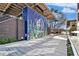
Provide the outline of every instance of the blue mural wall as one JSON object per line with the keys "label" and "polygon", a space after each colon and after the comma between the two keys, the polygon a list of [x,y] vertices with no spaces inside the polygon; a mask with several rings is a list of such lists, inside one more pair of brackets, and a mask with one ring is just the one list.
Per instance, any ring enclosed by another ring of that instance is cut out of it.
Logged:
{"label": "blue mural wall", "polygon": [[39,38],[44,36],[47,35],[47,30],[48,24],[47,19],[37,12],[29,7],[25,7],[23,10],[23,13],[22,13],[25,25],[24,26],[25,30],[23,31],[25,32],[24,35],[24,36],[26,40]]}

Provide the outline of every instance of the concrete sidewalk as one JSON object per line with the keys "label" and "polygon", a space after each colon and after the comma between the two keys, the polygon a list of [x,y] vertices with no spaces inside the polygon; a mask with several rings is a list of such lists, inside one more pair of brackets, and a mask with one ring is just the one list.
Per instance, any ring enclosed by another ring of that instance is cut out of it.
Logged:
{"label": "concrete sidewalk", "polygon": [[0,57],[1,55],[4,56],[25,56],[23,55],[30,56],[67,56],[67,48],[66,43],[67,45],[67,39],[64,37],[62,36],[64,35],[60,36],[49,35],[47,36],[39,39],[35,39],[27,41],[21,41],[17,42],[4,45],[0,45]]}

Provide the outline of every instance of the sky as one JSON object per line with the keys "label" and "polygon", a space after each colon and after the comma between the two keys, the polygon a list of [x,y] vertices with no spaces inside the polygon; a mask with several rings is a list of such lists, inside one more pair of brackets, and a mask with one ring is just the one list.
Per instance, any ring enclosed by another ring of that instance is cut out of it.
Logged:
{"label": "sky", "polygon": [[46,4],[50,10],[52,7],[54,10],[58,10],[58,11],[63,13],[65,16],[67,20],[75,20],[77,16],[77,4],[75,3],[46,3]]}

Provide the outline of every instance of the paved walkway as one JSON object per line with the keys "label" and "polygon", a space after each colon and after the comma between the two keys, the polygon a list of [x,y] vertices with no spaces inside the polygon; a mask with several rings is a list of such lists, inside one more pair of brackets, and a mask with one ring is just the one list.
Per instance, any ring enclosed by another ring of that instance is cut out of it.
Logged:
{"label": "paved walkway", "polygon": [[6,56],[25,56],[23,55],[30,56],[67,56],[67,49],[66,44],[67,42],[65,41],[67,41],[65,37],[63,35],[59,36],[49,35],[51,36],[47,36],[39,39],[35,39],[27,41],[21,41],[17,42],[4,45],[0,45],[0,57],[1,55]]}

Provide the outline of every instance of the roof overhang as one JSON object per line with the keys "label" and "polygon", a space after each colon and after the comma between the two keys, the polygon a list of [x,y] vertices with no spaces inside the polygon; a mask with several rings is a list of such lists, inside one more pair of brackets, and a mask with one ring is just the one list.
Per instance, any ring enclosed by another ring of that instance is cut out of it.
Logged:
{"label": "roof overhang", "polygon": [[[5,14],[14,15],[12,16],[17,16],[21,15],[22,11],[23,8],[27,6],[31,7],[32,8],[44,16],[48,19],[53,19],[54,17],[52,13],[44,3],[0,3],[0,11],[4,13]],[[38,9],[38,10],[37,11],[37,9]],[[39,12],[39,10],[40,10],[40,11]]]}

